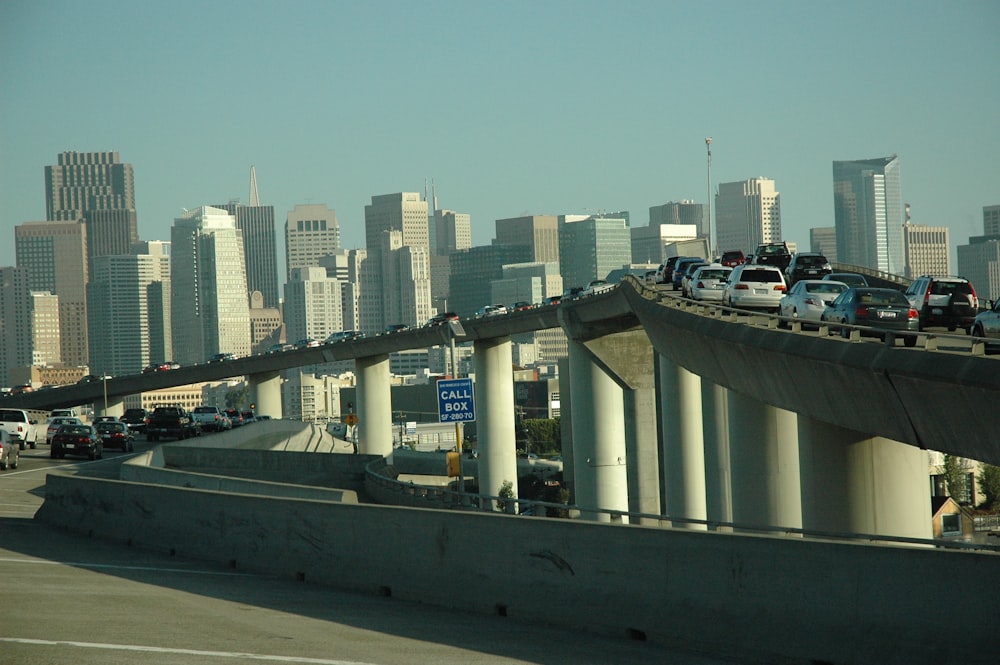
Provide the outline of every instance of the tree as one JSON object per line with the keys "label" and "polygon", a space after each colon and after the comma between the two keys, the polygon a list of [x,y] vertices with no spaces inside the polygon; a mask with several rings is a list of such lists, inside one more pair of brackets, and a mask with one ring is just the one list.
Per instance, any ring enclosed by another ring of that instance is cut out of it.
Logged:
{"label": "tree", "polygon": [[560,419],[524,419],[523,424],[527,432],[527,438],[530,442],[532,451],[542,455],[557,454],[561,452]]}
{"label": "tree", "polygon": [[985,499],[981,507],[986,510],[995,511],[1000,511],[1000,466],[984,464],[980,470],[979,479],[979,487],[985,497]]}
{"label": "tree", "polygon": [[225,404],[228,409],[244,410],[244,406],[249,404],[249,386],[245,384],[238,387],[233,387],[227,390],[225,397]]}
{"label": "tree", "polygon": [[967,476],[961,457],[946,454],[944,458],[944,476],[948,493],[957,503],[962,504],[968,503],[967,498]]}

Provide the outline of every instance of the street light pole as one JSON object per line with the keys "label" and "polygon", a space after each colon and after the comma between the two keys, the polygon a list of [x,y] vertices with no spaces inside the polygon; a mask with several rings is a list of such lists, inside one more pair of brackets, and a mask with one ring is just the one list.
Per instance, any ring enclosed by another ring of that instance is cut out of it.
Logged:
{"label": "street light pole", "polygon": [[711,173],[711,149],[712,137],[706,137],[705,140],[707,151],[707,197],[708,203],[709,233],[709,251],[711,255],[708,259],[714,259],[718,252],[717,247],[713,246],[713,238],[717,242],[717,230],[713,234],[712,225],[712,207],[711,200],[712,196]]}

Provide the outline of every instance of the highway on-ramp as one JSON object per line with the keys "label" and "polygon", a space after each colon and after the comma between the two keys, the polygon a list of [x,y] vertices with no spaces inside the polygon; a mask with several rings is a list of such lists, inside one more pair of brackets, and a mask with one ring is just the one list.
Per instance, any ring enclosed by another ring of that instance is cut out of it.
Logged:
{"label": "highway on-ramp", "polygon": [[[51,460],[46,445],[23,451],[19,469],[0,472],[0,661],[4,665],[108,665],[141,663],[155,665],[215,665],[227,663],[276,663],[338,665],[425,663],[462,665],[647,663],[705,665],[734,662],[665,648],[623,636],[603,636],[517,621],[506,617],[464,614],[388,598],[347,593],[290,579],[247,573],[204,561],[191,560],[57,530],[31,518],[44,499],[45,474],[57,467],[64,472],[116,477],[124,453],[106,452],[103,461]],[[386,547],[406,547],[387,534]],[[137,440],[137,453],[149,447]]]}

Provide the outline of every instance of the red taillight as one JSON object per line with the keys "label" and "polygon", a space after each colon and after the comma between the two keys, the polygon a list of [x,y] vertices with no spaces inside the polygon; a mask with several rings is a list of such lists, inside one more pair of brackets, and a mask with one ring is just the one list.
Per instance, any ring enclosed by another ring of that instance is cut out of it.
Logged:
{"label": "red taillight", "polygon": [[931,283],[929,280],[927,288],[924,295],[924,303],[926,306],[929,302],[929,298],[931,294]]}
{"label": "red taillight", "polygon": [[77,440],[78,443],[89,443],[90,439],[86,436],[79,436]]}
{"label": "red taillight", "polygon": [[858,317],[867,317],[869,313],[869,307],[865,306],[858,306],[855,311],[855,315]]}
{"label": "red taillight", "polygon": [[740,283],[735,286],[735,290],[749,290],[749,288],[746,284]]}
{"label": "red taillight", "polygon": [[910,308],[908,312],[908,318],[912,320],[912,319],[916,319],[919,318],[919,314],[916,309]]}
{"label": "red taillight", "polygon": [[974,309],[978,309],[978,298],[973,286],[970,281],[969,288],[972,300],[972,304]]}
{"label": "red taillight", "polygon": [[706,288],[703,282],[699,281],[696,286],[696,288],[702,289]]}
{"label": "red taillight", "polygon": [[773,287],[773,290],[779,291],[783,292],[786,291],[786,286],[783,284],[778,284]]}

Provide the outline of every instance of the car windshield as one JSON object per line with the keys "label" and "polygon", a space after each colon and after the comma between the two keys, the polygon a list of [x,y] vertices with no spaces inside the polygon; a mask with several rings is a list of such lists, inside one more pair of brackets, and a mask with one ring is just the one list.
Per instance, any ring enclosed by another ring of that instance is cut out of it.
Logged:
{"label": "car windshield", "polygon": [[0,421],[7,422],[26,422],[26,418],[23,412],[16,410],[0,410]]}
{"label": "car windshield", "polygon": [[820,293],[839,294],[846,290],[846,285],[835,283],[837,282],[816,282],[806,284],[805,289],[810,293]]}
{"label": "car windshield", "polygon": [[776,270],[751,269],[743,271],[740,277],[740,281],[745,282],[782,282],[781,274]]}
{"label": "car windshield", "polygon": [[902,306],[909,307],[909,303],[905,297],[901,292],[889,289],[884,290],[859,291],[857,295],[857,303],[880,306]]}

